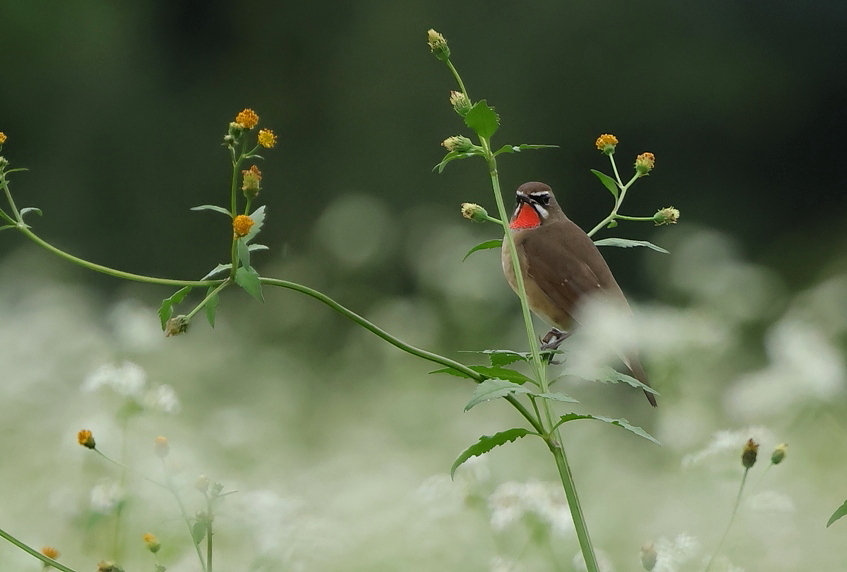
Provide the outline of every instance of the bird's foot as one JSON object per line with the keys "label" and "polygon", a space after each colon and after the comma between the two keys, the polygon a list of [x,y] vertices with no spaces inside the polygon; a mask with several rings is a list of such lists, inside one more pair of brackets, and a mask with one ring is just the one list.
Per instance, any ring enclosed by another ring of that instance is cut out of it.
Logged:
{"label": "bird's foot", "polygon": [[564,332],[556,328],[552,328],[546,335],[541,338],[541,342],[540,351],[547,354],[544,356],[549,364],[557,365],[562,362],[553,361],[553,357],[561,344],[571,335],[571,332]]}

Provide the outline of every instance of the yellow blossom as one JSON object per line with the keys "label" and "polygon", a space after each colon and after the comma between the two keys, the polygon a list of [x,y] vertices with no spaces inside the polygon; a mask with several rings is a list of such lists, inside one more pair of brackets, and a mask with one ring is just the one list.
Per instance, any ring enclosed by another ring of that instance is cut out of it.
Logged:
{"label": "yellow blossom", "polygon": [[7,140],[7,136],[2,132],[0,132],[0,145],[2,145]]}
{"label": "yellow blossom", "polygon": [[258,124],[259,118],[257,114],[253,110],[248,108],[241,111],[236,117],[235,122],[239,124],[243,127],[247,129],[251,129]]}
{"label": "yellow blossom", "polygon": [[155,554],[159,551],[160,547],[160,543],[157,537],[151,533],[147,533],[143,535],[143,541],[149,551]]}
{"label": "yellow blossom", "polygon": [[161,458],[165,458],[169,452],[169,444],[167,438],[160,436],[155,438],[154,443],[154,451],[157,456]]}
{"label": "yellow blossom", "polygon": [[41,553],[51,559],[55,560],[59,557],[60,553],[56,548],[49,546],[45,546],[41,548]]}
{"label": "yellow blossom", "polygon": [[759,444],[757,443],[752,438],[747,441],[742,452],[742,463],[745,468],[748,469],[752,468],[756,461]]}
{"label": "yellow blossom", "polygon": [[86,429],[78,431],[77,438],[79,444],[90,449],[96,449],[96,444],[93,435],[91,431]]}
{"label": "yellow blossom", "polygon": [[277,138],[273,131],[269,129],[261,129],[258,134],[258,140],[259,144],[266,148],[273,148],[276,144]]}
{"label": "yellow blossom", "polygon": [[597,139],[595,143],[597,149],[608,155],[614,154],[615,147],[618,143],[618,139],[614,135],[610,134],[601,134]]}
{"label": "yellow blossom", "polygon": [[233,220],[233,227],[234,233],[236,237],[242,237],[246,236],[249,232],[251,227],[254,225],[254,221],[250,217],[246,215],[237,215]]}
{"label": "yellow blossom", "polygon": [[635,163],[636,170],[639,176],[643,176],[650,172],[654,168],[655,162],[655,157],[652,153],[646,152],[637,156]]}

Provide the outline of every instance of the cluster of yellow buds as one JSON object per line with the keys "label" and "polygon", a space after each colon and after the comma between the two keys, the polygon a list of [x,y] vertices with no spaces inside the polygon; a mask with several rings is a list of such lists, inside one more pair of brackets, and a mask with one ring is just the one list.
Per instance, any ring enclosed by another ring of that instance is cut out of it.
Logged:
{"label": "cluster of yellow buds", "polygon": [[654,222],[656,226],[676,224],[680,216],[679,210],[673,207],[668,207],[658,210],[653,217]]}
{"label": "cluster of yellow buds", "polygon": [[4,132],[0,132],[0,145],[4,144],[6,142],[7,138],[7,137]]}
{"label": "cluster of yellow buds", "polygon": [[442,35],[433,29],[427,31],[427,42],[433,54],[438,60],[447,60],[450,56],[450,51],[446,40],[443,35]]}
{"label": "cluster of yellow buds", "polygon": [[78,432],[77,436],[77,440],[79,444],[87,448],[92,449],[96,449],[96,443],[93,434],[90,430],[84,429]]}
{"label": "cluster of yellow buds", "polygon": [[638,175],[643,176],[647,175],[655,166],[655,157],[652,153],[646,152],[637,156],[635,162],[635,168]]}
{"label": "cluster of yellow buds", "polygon": [[[257,126],[259,122],[259,116],[251,109],[247,108],[237,114],[234,121],[230,122],[227,134],[224,138],[224,145],[234,149],[235,145],[240,139],[244,131],[251,130]],[[258,143],[264,147],[271,148],[275,146],[276,142],[276,136],[271,129],[263,129],[258,132],[257,139]]]}
{"label": "cluster of yellow buds", "polygon": [[45,546],[41,548],[41,553],[45,556],[51,559],[56,560],[60,556],[60,552],[56,548],[49,546]]}
{"label": "cluster of yellow buds", "polygon": [[614,153],[616,145],[618,144],[618,139],[614,135],[610,134],[601,134],[597,139],[595,143],[597,149],[607,155],[611,155]]}
{"label": "cluster of yellow buds", "polygon": [[464,117],[472,109],[472,104],[468,97],[463,92],[457,91],[451,91],[449,100],[454,109],[460,116]]}
{"label": "cluster of yellow buds", "polygon": [[157,537],[150,533],[145,533],[142,538],[144,543],[146,547],[151,553],[156,554],[160,549],[161,545]]}

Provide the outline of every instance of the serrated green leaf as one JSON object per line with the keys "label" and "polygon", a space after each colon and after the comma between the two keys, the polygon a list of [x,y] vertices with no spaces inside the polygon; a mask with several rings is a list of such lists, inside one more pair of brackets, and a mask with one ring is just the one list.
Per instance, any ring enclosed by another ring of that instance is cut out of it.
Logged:
{"label": "serrated green leaf", "polygon": [[43,216],[41,209],[34,207],[25,207],[20,210],[20,214],[22,218],[25,215],[30,212],[34,212],[40,216]]}
{"label": "serrated green leaf", "polygon": [[165,329],[167,322],[173,315],[173,306],[181,303],[188,293],[192,290],[193,286],[186,286],[176,292],[170,297],[163,300],[158,312],[163,330]]}
{"label": "serrated green leaf", "polygon": [[221,213],[226,215],[231,218],[234,218],[230,211],[222,207],[215,205],[206,205],[202,205],[190,208],[190,210],[195,211],[209,210]]}
{"label": "serrated green leaf", "polygon": [[623,383],[635,388],[644,390],[655,395],[660,395],[656,390],[646,385],[629,375],[620,372],[609,366],[605,366],[594,375],[586,377],[589,381],[595,381],[603,383],[609,383],[614,384],[619,383]]}
{"label": "serrated green leaf", "polygon": [[835,522],[846,515],[847,515],[847,501],[845,501],[832,515],[828,521],[826,525],[827,528]]}
{"label": "serrated green leaf", "polygon": [[[219,304],[219,298],[218,294],[213,295],[206,302],[204,306],[205,313],[207,320],[213,329],[215,326],[216,314]],[[213,290],[217,288],[217,286],[210,286],[206,296],[209,296]]]}
{"label": "serrated green leaf", "polygon": [[579,403],[579,401],[565,394],[558,392],[547,392],[549,393],[534,394],[534,397],[551,400],[562,402],[573,403]]}
{"label": "serrated green leaf", "polygon": [[435,370],[429,372],[429,374],[446,374],[458,377],[469,379],[474,379],[464,372],[458,370],[451,367],[446,367]]}
{"label": "serrated green leaf", "polygon": [[251,227],[247,235],[243,239],[246,244],[250,242],[260,231],[263,225],[265,217],[265,206],[263,205],[255,210],[250,216],[254,223]]}
{"label": "serrated green leaf", "polygon": [[465,116],[464,123],[481,137],[490,138],[497,130],[499,126],[499,117],[492,107],[488,106],[484,99],[477,102]]}
{"label": "serrated green leaf", "polygon": [[609,176],[597,170],[591,169],[591,171],[601,182],[613,195],[617,201],[619,194],[619,188],[616,181]]}
{"label": "serrated green leaf", "polygon": [[224,271],[229,271],[232,266],[230,262],[226,264],[219,264],[202,278],[201,277],[201,281],[208,279],[217,274]]}
{"label": "serrated green leaf", "polygon": [[263,250],[269,250],[269,247],[263,244],[259,244],[258,243],[254,244],[250,244],[248,247],[250,252],[258,251]]}
{"label": "serrated green leaf", "polygon": [[620,427],[629,431],[658,445],[662,444],[641,428],[630,424],[626,419],[617,419],[601,416],[596,416],[588,414],[581,414],[571,413],[561,417],[556,426],[563,424],[570,421],[582,419],[591,419],[600,421]]}
{"label": "serrated green leaf", "polygon": [[460,454],[453,464],[450,473],[452,479],[457,468],[473,456],[478,456],[487,453],[496,447],[504,444],[508,442],[512,442],[527,435],[537,435],[537,434],[524,428],[515,428],[500,432],[492,436],[482,436],[477,443],[473,445]]}
{"label": "serrated green leaf", "polygon": [[531,393],[531,390],[521,385],[502,379],[487,379],[479,384],[476,388],[471,398],[464,408],[465,412],[469,410],[480,403],[488,401],[516,393]]}
{"label": "serrated green leaf", "polygon": [[478,244],[469,250],[462,260],[464,262],[469,256],[475,252],[482,250],[488,249],[499,248],[502,246],[502,239],[492,239]]}
{"label": "serrated green leaf", "polygon": [[479,151],[466,152],[462,152],[452,151],[447,153],[440,163],[436,165],[433,169],[433,171],[437,171],[440,175],[448,163],[454,160],[459,159],[463,159],[483,154],[481,150]]}
{"label": "serrated green leaf", "polygon": [[612,246],[625,248],[636,247],[646,247],[662,253],[669,254],[669,251],[647,241],[643,241],[621,238],[606,238],[594,241],[596,246]]}
{"label": "serrated green leaf", "polygon": [[494,378],[506,380],[522,385],[526,383],[535,384],[534,380],[523,374],[517,371],[503,367],[495,366],[491,367],[475,365],[473,366],[468,366],[473,370],[484,375],[488,378]]}
{"label": "serrated green leaf", "polygon": [[195,521],[191,528],[191,533],[195,544],[199,544],[204,538],[206,534],[207,529],[206,524],[200,521]]}
{"label": "serrated green leaf", "polygon": [[258,273],[251,268],[240,267],[236,272],[235,278],[235,282],[249,294],[258,300],[264,302],[261,284]]}
{"label": "serrated green leaf", "polygon": [[246,236],[245,238],[238,238],[236,241],[236,246],[237,256],[242,266],[247,268],[251,268],[250,259],[250,252],[248,246],[245,241]]}

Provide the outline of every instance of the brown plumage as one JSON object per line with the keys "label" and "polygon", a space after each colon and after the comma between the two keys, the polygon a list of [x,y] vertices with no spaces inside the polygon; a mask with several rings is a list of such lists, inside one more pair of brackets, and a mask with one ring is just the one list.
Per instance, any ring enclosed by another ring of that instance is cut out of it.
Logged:
{"label": "brown plumage", "polygon": [[[549,186],[538,182],[527,182],[516,190],[517,207],[509,225],[515,241],[529,304],[532,311],[559,329],[569,331],[576,325],[575,314],[587,296],[602,294],[620,305],[623,311],[631,314],[631,309],[603,257],[589,236],[566,216],[558,204]],[[630,353],[620,357],[634,377],[646,385],[650,385],[637,354]],[[504,240],[502,251],[502,264],[508,283],[516,291],[515,277],[507,244]],[[657,405],[655,396],[645,391],[648,400],[653,406]]]}

